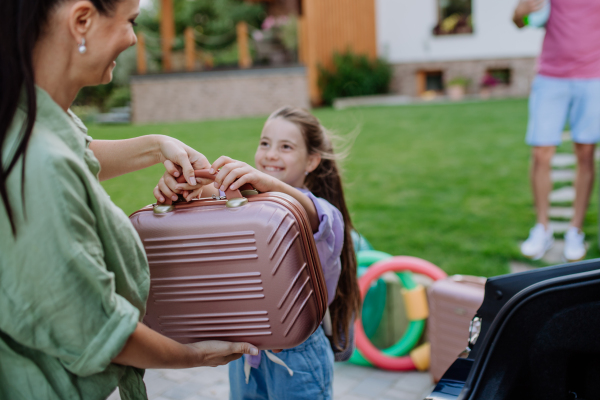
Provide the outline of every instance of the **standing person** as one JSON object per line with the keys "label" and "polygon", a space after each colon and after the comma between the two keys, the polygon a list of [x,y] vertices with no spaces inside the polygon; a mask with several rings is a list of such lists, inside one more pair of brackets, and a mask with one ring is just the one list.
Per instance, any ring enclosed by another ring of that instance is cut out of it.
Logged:
{"label": "standing person", "polygon": [[111,82],[115,59],[122,51],[136,43],[133,27],[139,8],[139,0],[1,0],[0,5],[0,206],[0,399],[88,400],[105,399],[119,385],[122,399],[147,399],[142,368],[179,368],[222,365],[245,354],[258,354],[258,350],[249,344],[212,341],[188,345],[182,345],[151,330],[140,322],[144,315],[150,280],[148,265],[142,244],[126,215],[111,202],[99,181],[163,162],[171,172],[179,165],[190,184],[197,184],[192,170],[210,166],[204,156],[180,142],[165,136],[148,136],[120,141],[96,141],[87,135],[85,127],[68,109],[81,87]]}
{"label": "standing person", "polygon": [[[352,224],[345,202],[341,178],[333,148],[326,130],[315,117],[305,110],[285,107],[274,112],[265,123],[255,156],[255,169],[245,163],[222,156],[212,164],[212,170],[215,174],[215,186],[222,191],[239,188],[244,184],[249,183],[261,192],[274,191],[286,193],[295,198],[305,208],[310,220],[327,287],[333,333],[330,343],[321,327],[306,341],[297,347],[281,351],[277,356],[267,351],[258,356],[249,356],[230,364],[229,370],[231,399],[303,399],[307,400],[332,399],[333,368],[334,358],[332,346],[341,350],[351,346],[344,338],[348,338],[353,316],[359,314],[360,296],[356,275],[356,263],[351,236]],[[185,191],[189,200],[198,194],[198,188],[187,184],[179,184],[167,171],[155,189],[155,197],[160,201]],[[212,194],[205,192],[203,188],[203,196]]]}
{"label": "standing person", "polygon": [[561,134],[567,121],[570,127],[577,161],[575,186],[576,196],[574,206],[574,214],[565,236],[564,258],[568,261],[582,260],[586,252],[582,227],[594,182],[594,152],[596,143],[600,140],[600,0],[520,0],[514,12],[513,22],[520,28],[524,26],[523,17],[542,8],[545,1],[550,1],[551,11],[546,26],[546,31],[541,55],[539,59],[538,73],[533,83],[529,103],[529,118],[526,141],[532,148],[531,181],[538,222],[531,230],[528,239],[522,244],[521,251],[525,256],[535,259],[540,259],[553,243],[553,232],[549,225],[549,195],[552,188],[550,177],[550,163],[557,147],[561,142]]}

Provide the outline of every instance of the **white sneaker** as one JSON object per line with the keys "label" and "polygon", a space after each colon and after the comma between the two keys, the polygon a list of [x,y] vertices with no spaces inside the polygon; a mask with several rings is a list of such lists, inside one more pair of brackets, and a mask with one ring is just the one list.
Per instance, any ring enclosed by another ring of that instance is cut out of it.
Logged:
{"label": "white sneaker", "polygon": [[579,232],[579,229],[575,227],[570,227],[565,234],[565,238],[564,257],[568,262],[572,262],[581,260],[585,257],[586,253],[586,249],[584,240],[585,236],[584,232]]}
{"label": "white sneaker", "polygon": [[551,247],[554,241],[553,232],[551,228],[545,229],[544,225],[538,222],[531,230],[528,238],[521,246],[521,251],[524,256],[536,260],[540,260]]}

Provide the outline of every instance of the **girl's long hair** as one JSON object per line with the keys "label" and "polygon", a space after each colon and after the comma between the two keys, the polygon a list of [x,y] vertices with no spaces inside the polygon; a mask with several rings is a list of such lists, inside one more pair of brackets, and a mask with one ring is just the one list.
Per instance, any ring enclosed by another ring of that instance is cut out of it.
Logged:
{"label": "girl's long hair", "polygon": [[342,213],[344,224],[344,243],[341,255],[341,272],[336,291],[335,297],[329,308],[331,316],[333,329],[332,344],[339,350],[345,350],[350,344],[348,340],[350,325],[360,311],[361,301],[357,280],[357,263],[351,233],[353,226],[345,201],[341,176],[329,133],[320,123],[318,119],[304,109],[289,107],[283,107],[272,113],[269,119],[282,118],[298,126],[304,138],[309,154],[320,153],[321,161],[315,170],[308,174],[305,180],[306,187],[316,196],[325,199],[338,209]]}
{"label": "girl's long hair", "polygon": [[[0,0],[0,196],[9,219],[13,235],[16,235],[16,225],[12,207],[8,199],[7,184],[8,176],[22,157],[22,178],[25,178],[25,158],[27,146],[31,137],[36,117],[37,104],[33,66],[33,54],[34,46],[43,34],[47,26],[49,16],[58,4],[69,0]],[[21,96],[23,96],[27,114],[15,146],[6,159],[2,159],[5,149],[8,131],[13,122]],[[101,14],[105,14],[113,10],[118,0],[90,0]],[[21,195],[24,200],[24,183]]]}

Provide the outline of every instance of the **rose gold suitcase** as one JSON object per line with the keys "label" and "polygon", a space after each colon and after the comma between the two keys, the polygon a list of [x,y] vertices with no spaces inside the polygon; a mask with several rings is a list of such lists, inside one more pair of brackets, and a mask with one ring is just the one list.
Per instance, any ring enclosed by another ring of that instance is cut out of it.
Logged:
{"label": "rose gold suitcase", "polygon": [[483,302],[486,278],[470,276],[455,275],[442,280],[432,283],[428,291],[430,314],[428,321],[428,336],[431,346],[431,358],[430,371],[436,383],[465,348],[468,342],[470,322]]}
{"label": "rose gold suitcase", "polygon": [[[151,283],[146,315],[144,321],[149,327],[181,343],[189,343],[206,340],[246,341],[255,345],[260,349],[282,349],[295,347],[303,342],[317,329],[323,318],[328,304],[325,282],[311,228],[305,210],[294,198],[282,193],[262,193],[235,190],[226,192],[227,198],[210,198],[172,205],[148,206],[132,214],[130,219],[140,236],[145,247],[150,268]],[[196,176],[213,177],[205,171],[196,171]]]}

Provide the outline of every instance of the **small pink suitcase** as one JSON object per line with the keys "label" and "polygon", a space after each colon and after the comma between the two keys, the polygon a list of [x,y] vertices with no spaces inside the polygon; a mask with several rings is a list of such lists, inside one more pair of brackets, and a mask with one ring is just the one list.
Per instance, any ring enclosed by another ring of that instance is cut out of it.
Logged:
{"label": "small pink suitcase", "polygon": [[486,278],[470,276],[455,275],[442,280],[434,282],[428,290],[428,297],[430,312],[428,323],[428,336],[431,346],[431,358],[430,371],[435,381],[439,381],[445,372],[467,346],[470,322],[483,302]]}
{"label": "small pink suitcase", "polygon": [[[282,193],[261,193],[235,190],[227,192],[227,198],[210,198],[172,205],[148,206],[132,214],[130,219],[140,236],[145,247],[150,268],[151,284],[144,323],[153,329],[181,343],[189,343],[211,339],[252,343],[260,349],[283,349],[295,347],[305,341],[318,327],[324,316],[328,303],[325,283],[311,228],[305,210],[294,198]],[[206,171],[196,171],[196,176],[213,177]]]}

